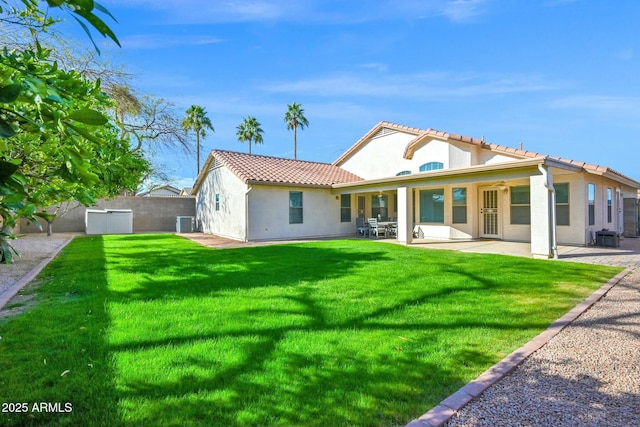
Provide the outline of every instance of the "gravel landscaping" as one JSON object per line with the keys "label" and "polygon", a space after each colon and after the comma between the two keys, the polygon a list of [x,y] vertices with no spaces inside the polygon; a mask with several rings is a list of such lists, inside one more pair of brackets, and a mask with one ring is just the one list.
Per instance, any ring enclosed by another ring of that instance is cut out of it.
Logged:
{"label": "gravel landscaping", "polygon": [[636,269],[615,286],[599,301],[508,375],[454,415],[445,425],[449,427],[476,426],[589,426],[626,427],[640,424],[640,270]]}
{"label": "gravel landscaping", "polygon": [[59,233],[48,236],[41,234],[31,234],[18,238],[11,243],[19,252],[21,256],[14,256],[12,264],[0,264],[0,296],[15,284],[19,280],[58,250],[62,246],[72,239],[74,234]]}

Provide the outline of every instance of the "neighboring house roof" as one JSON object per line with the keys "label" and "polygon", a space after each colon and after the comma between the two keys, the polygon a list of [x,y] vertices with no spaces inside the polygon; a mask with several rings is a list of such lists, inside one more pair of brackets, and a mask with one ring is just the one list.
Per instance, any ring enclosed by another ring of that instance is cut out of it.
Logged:
{"label": "neighboring house roof", "polygon": [[315,162],[258,155],[222,150],[213,150],[208,158],[200,175],[194,187],[194,192],[197,192],[204,178],[210,169],[222,164],[226,167],[245,183],[250,184],[262,183],[267,184],[324,187],[329,187],[334,184],[362,181],[362,178],[341,168],[328,163]]}
{"label": "neighboring house roof", "polygon": [[180,190],[170,185],[165,185],[163,186],[157,187],[145,192],[138,193],[137,196],[152,196],[156,195],[163,196],[180,195]]}
{"label": "neighboring house roof", "polygon": [[436,130],[430,128],[425,130],[396,124],[384,121],[377,124],[336,160],[332,164],[339,167],[371,139],[386,129],[415,135],[415,138],[408,143],[404,152],[404,158],[412,159],[414,152],[427,140],[434,139],[466,143],[495,152],[525,159],[537,158],[542,159],[550,159],[584,169],[586,172],[598,175],[606,175],[620,179],[629,184],[635,186],[640,185],[640,183],[611,168],[544,154],[485,142],[484,137],[480,139]]}

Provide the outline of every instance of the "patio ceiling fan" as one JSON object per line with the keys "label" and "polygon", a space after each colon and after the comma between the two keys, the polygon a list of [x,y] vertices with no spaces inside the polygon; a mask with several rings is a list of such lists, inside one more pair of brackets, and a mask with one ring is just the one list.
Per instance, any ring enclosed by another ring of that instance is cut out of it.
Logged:
{"label": "patio ceiling fan", "polygon": [[500,180],[491,185],[491,187],[497,187],[505,193],[508,191],[508,186],[507,182],[503,180]]}

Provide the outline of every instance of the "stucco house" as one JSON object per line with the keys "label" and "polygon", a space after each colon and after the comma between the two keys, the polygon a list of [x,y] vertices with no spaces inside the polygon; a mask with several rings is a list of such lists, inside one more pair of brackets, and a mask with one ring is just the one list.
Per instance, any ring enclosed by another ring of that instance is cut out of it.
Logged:
{"label": "stucco house", "polygon": [[555,256],[557,244],[586,245],[593,243],[597,232],[606,229],[630,237],[638,236],[638,198],[640,183],[609,168],[488,143],[483,140],[429,129],[425,130],[381,121],[331,164],[252,155],[213,149],[195,185],[197,220],[202,231],[244,241],[338,236],[355,233],[356,218],[376,217],[397,222],[397,240],[407,244],[418,238],[435,239],[470,239],[485,238],[530,242],[532,256],[546,258]]}
{"label": "stucco house", "polygon": [[212,150],[194,186],[193,192],[196,196],[196,220],[199,228],[204,232],[245,241],[346,235],[353,231],[353,222],[350,215],[348,221],[343,222],[335,215],[340,209],[340,196],[331,189],[334,184],[363,181],[358,176],[332,164],[279,158],[219,150]]}

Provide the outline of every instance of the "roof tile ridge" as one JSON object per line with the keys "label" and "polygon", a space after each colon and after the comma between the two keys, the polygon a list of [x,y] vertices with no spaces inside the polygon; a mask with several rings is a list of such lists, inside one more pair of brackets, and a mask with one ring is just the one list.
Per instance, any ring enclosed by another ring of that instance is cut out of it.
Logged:
{"label": "roof tile ridge", "polygon": [[380,127],[386,127],[401,131],[409,131],[413,133],[421,134],[425,132],[425,130],[420,128],[412,127],[407,125],[403,125],[386,121],[383,121],[374,127],[382,126]]}
{"label": "roof tile ridge", "polygon": [[293,159],[284,157],[280,157],[272,155],[248,153],[236,151],[227,150],[219,149],[213,149],[212,152],[220,152],[224,154],[230,154],[239,155],[247,157],[249,156],[254,157],[268,159],[281,160],[293,162],[300,162],[316,164],[325,165],[331,165],[331,163],[326,162],[312,161],[314,160]]}
{"label": "roof tile ridge", "polygon": [[[216,158],[226,167],[239,178],[246,183],[250,178],[239,168],[236,165],[232,160],[227,157],[228,154],[235,154],[233,153],[242,154],[227,150],[222,150],[214,149],[211,154]],[[216,152],[223,155],[219,155],[217,156],[213,154]]]}
{"label": "roof tile ridge", "polygon": [[446,131],[444,131],[430,127],[422,132],[425,137],[426,135],[433,136],[448,138],[456,139],[460,139],[461,136],[457,134],[452,134]]}
{"label": "roof tile ridge", "polygon": [[546,158],[550,156],[542,153],[520,149],[503,145],[491,143],[486,143],[485,141],[484,146],[493,151],[497,151],[510,154],[513,154],[525,157],[534,158]]}

